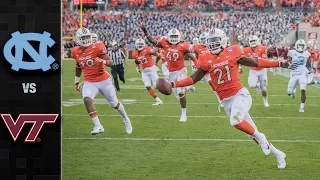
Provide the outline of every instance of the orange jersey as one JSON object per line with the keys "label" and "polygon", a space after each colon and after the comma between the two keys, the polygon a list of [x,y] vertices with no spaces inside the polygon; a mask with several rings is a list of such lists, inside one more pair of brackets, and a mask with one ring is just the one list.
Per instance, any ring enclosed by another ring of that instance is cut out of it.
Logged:
{"label": "orange jersey", "polygon": [[219,55],[213,54],[208,51],[205,53],[200,55],[198,60],[200,68],[210,73],[211,80],[212,82],[211,87],[216,91],[218,95],[221,100],[228,98],[236,94],[239,90],[243,88],[243,86],[241,83],[238,71],[238,60],[243,57],[243,53],[239,45],[233,45],[223,50]]}
{"label": "orange jersey", "polygon": [[88,82],[99,82],[107,79],[110,77],[109,73],[105,71],[105,67],[106,66],[101,63],[96,61],[95,58],[97,58],[101,56],[102,55],[106,55],[107,51],[105,46],[103,43],[97,42],[99,43],[94,43],[87,48],[83,50],[80,46],[75,46],[77,47],[72,48],[71,53],[72,58],[74,58],[81,69],[82,69],[84,77],[84,80]]}
{"label": "orange jersey", "polygon": [[[243,49],[244,55],[246,56],[253,57],[257,57],[266,58],[266,56],[268,48],[267,46],[261,46],[259,45],[255,48],[247,47]],[[250,68],[250,69],[255,70],[261,70],[265,68],[251,67]]]}
{"label": "orange jersey", "polygon": [[167,39],[168,38],[162,38],[160,39],[157,45],[157,47],[162,48],[164,49],[165,55],[165,60],[168,64],[168,68],[169,72],[172,72],[177,71],[185,67],[184,60],[184,56],[188,53],[190,53],[190,44],[187,42],[181,42],[177,44],[170,44]]}
{"label": "orange jersey", "polygon": [[165,57],[165,53],[163,48],[158,48],[158,53],[160,54],[161,58],[161,62],[159,63],[164,64],[166,62],[164,58]]}
{"label": "orange jersey", "polygon": [[319,60],[319,54],[320,52],[315,51],[317,50],[310,49],[308,50],[311,55],[310,58],[311,61],[316,62]]}
{"label": "orange jersey", "polygon": [[135,50],[132,52],[132,56],[136,61],[139,64],[141,64],[143,70],[144,69],[150,67],[151,67],[155,64],[154,63],[153,59],[151,55],[152,48],[149,46],[145,46],[143,50],[139,52],[140,51]]}
{"label": "orange jersey", "polygon": [[199,56],[199,55],[204,53],[209,50],[206,48],[206,46],[200,44],[196,44],[195,46],[194,44],[193,50],[197,55],[198,58]]}

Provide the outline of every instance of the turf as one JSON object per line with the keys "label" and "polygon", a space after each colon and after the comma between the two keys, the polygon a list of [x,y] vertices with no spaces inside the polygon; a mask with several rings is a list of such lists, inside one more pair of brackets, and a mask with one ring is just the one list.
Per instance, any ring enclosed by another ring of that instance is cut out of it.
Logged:
{"label": "turf", "polygon": [[[276,160],[272,155],[265,157],[259,147],[248,139],[244,134],[231,127],[224,112],[218,112],[216,98],[205,83],[196,83],[196,92],[187,94],[188,106],[187,112],[188,116],[188,123],[179,123],[180,108],[174,96],[161,95],[157,93],[164,102],[163,106],[152,106],[153,100],[143,86],[140,75],[136,73],[134,63],[129,61],[125,68],[127,81],[125,85],[120,83],[121,91],[118,95],[119,100],[123,103],[133,125],[133,134],[126,135],[123,123],[117,112],[106,104],[101,95],[96,96],[96,105],[101,122],[104,126],[106,132],[95,137],[90,134],[93,125],[85,110],[80,93],[76,91],[73,83],[74,77],[74,62],[66,59],[63,64],[63,180],[135,180],[148,179],[152,180],[161,179],[168,180],[197,179],[255,179],[288,179],[292,180],[299,179],[320,179],[320,155],[319,151],[320,147],[320,113],[318,105],[320,100],[319,87],[308,86],[307,93],[308,97],[304,113],[298,113],[300,97],[299,92],[293,101],[286,94],[288,79],[279,75],[274,76],[269,73],[268,78],[269,98],[270,108],[265,108],[262,103],[262,99],[254,90],[250,90],[253,100],[253,104],[250,112],[260,131],[265,133],[270,140],[275,140],[273,144],[287,154],[287,169],[278,170]],[[245,74],[241,75],[243,83],[247,86],[248,69],[245,69]]]}

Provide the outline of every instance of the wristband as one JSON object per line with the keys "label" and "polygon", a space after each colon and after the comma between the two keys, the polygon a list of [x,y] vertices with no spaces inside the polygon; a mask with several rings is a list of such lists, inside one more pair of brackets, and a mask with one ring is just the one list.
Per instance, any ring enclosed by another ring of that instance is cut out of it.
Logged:
{"label": "wristband", "polygon": [[108,61],[104,60],[101,62],[105,65],[108,63],[106,62]]}
{"label": "wristband", "polygon": [[79,83],[80,79],[80,77],[75,76],[75,84]]}

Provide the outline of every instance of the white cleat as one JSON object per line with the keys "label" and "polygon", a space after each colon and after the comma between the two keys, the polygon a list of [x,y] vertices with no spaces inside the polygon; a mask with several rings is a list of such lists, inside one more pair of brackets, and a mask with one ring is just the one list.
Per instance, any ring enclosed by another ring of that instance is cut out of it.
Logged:
{"label": "white cleat", "polygon": [[192,85],[189,89],[190,91],[194,93],[195,91],[195,87]]}
{"label": "white cleat", "polygon": [[187,116],[183,115],[181,115],[179,122],[186,122],[187,120]]}
{"label": "white cleat", "polygon": [[267,140],[264,134],[263,133],[259,133],[261,134],[260,137],[261,135],[261,140],[259,141],[258,142],[263,152],[266,156],[270,154],[271,152],[268,141]]}
{"label": "white cleat", "polygon": [[280,169],[284,169],[286,167],[286,163],[285,158],[286,160],[286,154],[282,152],[281,151],[281,155],[280,153],[276,158],[277,158],[278,168]]}
{"label": "white cleat", "polygon": [[92,135],[96,135],[104,132],[104,129],[102,125],[98,126],[96,126],[94,127],[92,132],[91,133]]}
{"label": "white cleat", "polygon": [[126,131],[129,135],[130,134],[132,133],[132,128],[133,130],[129,117],[125,117],[124,119],[123,117],[123,121],[125,125]]}
{"label": "white cleat", "polygon": [[264,102],[264,106],[266,107],[270,107],[271,106],[267,103],[269,102]]}
{"label": "white cleat", "polygon": [[162,101],[158,101],[155,103],[151,105],[162,105],[164,103]]}
{"label": "white cleat", "polygon": [[299,111],[299,112],[303,113],[304,112],[304,108],[300,108]]}

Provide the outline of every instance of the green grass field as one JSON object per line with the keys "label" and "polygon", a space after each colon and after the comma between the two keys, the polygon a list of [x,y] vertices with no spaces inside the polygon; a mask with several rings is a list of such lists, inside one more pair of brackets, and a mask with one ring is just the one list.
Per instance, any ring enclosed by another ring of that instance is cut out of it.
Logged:
{"label": "green grass field", "polygon": [[[101,95],[96,96],[96,105],[101,122],[104,126],[106,132],[93,137],[90,133],[94,125],[87,114],[81,99],[81,94],[74,89],[74,61],[65,60],[63,66],[63,180],[156,180],[160,179],[167,180],[201,180],[205,179],[256,180],[261,179],[280,180],[303,180],[320,179],[320,152],[320,112],[318,107],[320,100],[320,87],[308,86],[305,113],[299,113],[300,94],[293,100],[286,95],[288,79],[284,77],[269,74],[268,78],[269,100],[270,108],[264,108],[261,96],[257,95],[255,90],[250,90],[253,100],[253,104],[250,112],[260,131],[266,134],[268,138],[278,148],[287,154],[287,169],[278,170],[275,156],[265,157],[260,148],[253,142],[248,140],[247,136],[229,125],[229,121],[224,112],[218,112],[216,98],[205,83],[196,83],[196,92],[187,94],[188,110],[188,122],[179,124],[180,107],[174,96],[165,96],[157,93],[164,102],[163,106],[152,106],[153,100],[143,86],[140,76],[135,70],[134,62],[128,62],[126,69],[126,77],[127,81],[125,85],[120,83],[121,91],[118,95],[119,100],[123,103],[133,125],[133,131],[132,135],[127,135],[122,121],[117,111],[108,106]],[[243,84],[247,86],[248,69],[242,76]]]}

